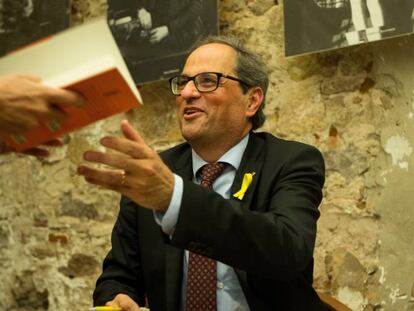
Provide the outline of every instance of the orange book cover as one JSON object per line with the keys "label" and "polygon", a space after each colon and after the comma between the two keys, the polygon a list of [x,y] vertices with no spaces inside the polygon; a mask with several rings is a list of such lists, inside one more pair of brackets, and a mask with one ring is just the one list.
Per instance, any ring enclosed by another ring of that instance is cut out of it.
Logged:
{"label": "orange book cover", "polygon": [[113,68],[105,71],[94,76],[65,87],[66,88],[80,93],[85,97],[87,102],[85,106],[81,108],[77,107],[68,107],[62,108],[66,114],[66,118],[60,123],[53,121],[43,122],[38,126],[21,135],[2,135],[3,140],[16,151],[23,151],[42,144],[46,142],[82,127],[115,114],[124,112],[132,108],[137,108],[140,104],[124,79],[117,69]]}
{"label": "orange book cover", "polygon": [[29,73],[39,75],[45,83],[52,86],[61,87],[79,92],[86,98],[86,105],[82,107],[68,107],[62,108],[67,116],[59,123],[55,121],[45,121],[25,133],[17,135],[0,135],[0,138],[17,151],[24,151],[87,125],[115,114],[124,112],[132,108],[137,108],[142,104],[142,100],[110,31],[105,20],[99,20],[94,22],[76,27],[63,32],[47,40],[36,43],[0,59],[0,74],[17,73]]}

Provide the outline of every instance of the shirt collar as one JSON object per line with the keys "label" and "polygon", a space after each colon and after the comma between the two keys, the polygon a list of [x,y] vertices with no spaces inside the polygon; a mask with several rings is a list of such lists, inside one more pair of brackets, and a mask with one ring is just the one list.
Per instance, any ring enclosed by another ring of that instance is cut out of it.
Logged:
{"label": "shirt collar", "polygon": [[[244,152],[247,146],[249,138],[249,133],[235,145],[224,154],[217,162],[224,162],[229,164],[237,170],[239,166]],[[205,161],[192,149],[193,176],[196,176],[196,174],[201,167],[209,163]]]}

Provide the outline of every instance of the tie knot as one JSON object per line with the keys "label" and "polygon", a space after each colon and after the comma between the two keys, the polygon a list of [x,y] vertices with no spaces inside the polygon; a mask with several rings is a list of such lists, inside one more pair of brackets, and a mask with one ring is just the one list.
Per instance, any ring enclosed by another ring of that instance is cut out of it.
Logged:
{"label": "tie knot", "polygon": [[201,169],[200,177],[201,179],[200,185],[201,185],[210,189],[212,189],[212,185],[213,183],[223,171],[227,165],[227,163],[219,162],[215,163],[211,163],[204,165]]}

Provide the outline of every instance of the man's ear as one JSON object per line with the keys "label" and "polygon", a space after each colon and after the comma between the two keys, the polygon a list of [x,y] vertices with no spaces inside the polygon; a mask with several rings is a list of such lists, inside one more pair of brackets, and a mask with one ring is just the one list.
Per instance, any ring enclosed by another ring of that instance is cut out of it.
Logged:
{"label": "man's ear", "polygon": [[248,99],[249,103],[247,107],[246,114],[247,117],[249,118],[254,116],[262,103],[264,98],[264,94],[262,89],[259,87],[254,87],[248,91]]}

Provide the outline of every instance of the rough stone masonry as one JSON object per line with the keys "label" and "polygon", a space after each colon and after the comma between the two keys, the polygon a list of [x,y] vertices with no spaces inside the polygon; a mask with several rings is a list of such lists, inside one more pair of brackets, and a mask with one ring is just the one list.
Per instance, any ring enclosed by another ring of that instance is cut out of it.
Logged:
{"label": "rough stone masonry", "polygon": [[[414,242],[414,218],[412,182],[414,178],[412,150],[414,142],[414,63],[414,36],[406,36],[362,46],[290,58],[284,58],[283,2],[266,0],[220,0],[220,32],[241,37],[249,47],[261,54],[270,68],[271,81],[266,110],[267,122],[263,129],[283,138],[299,140],[316,146],[322,151],[326,161],[327,175],[315,254],[315,288],[330,294],[357,311],[387,310],[414,310]],[[43,160],[13,155],[0,157],[0,269],[0,309],[17,311],[40,310],[71,310],[75,304],[79,311],[91,306],[91,294],[104,256],[110,245],[110,234],[118,209],[119,196],[87,185],[74,172],[84,150],[98,146],[98,139],[104,135],[118,134],[120,120],[126,117],[141,133],[148,143],[159,151],[181,142],[173,111],[174,99],[170,96],[166,81],[144,86],[141,90],[145,104],[142,109],[110,118],[71,134],[63,148],[55,150],[50,158]],[[106,3],[102,0],[73,0],[72,5],[72,24],[79,24],[106,13]]]}

